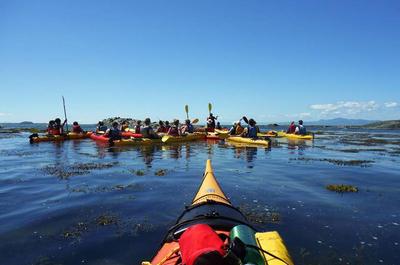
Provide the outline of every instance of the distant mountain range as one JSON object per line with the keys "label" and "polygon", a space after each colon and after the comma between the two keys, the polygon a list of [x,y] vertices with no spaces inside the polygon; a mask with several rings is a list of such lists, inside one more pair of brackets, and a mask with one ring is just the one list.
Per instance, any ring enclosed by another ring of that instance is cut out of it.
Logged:
{"label": "distant mountain range", "polygon": [[316,121],[305,121],[307,125],[316,125],[335,126],[360,126],[372,123],[379,122],[378,120],[374,120],[356,119],[336,118],[332,119],[323,119]]}

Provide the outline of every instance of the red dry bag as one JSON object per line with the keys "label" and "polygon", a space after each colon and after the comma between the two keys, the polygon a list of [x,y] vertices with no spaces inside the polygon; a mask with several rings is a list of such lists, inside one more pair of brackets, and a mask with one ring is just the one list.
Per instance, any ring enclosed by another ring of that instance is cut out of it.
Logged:
{"label": "red dry bag", "polygon": [[182,258],[182,264],[187,265],[207,265],[211,264],[216,265],[223,264],[223,258],[226,254],[226,251],[224,247],[224,243],[218,235],[210,226],[203,224],[198,224],[190,227],[183,233],[179,240],[179,244]]}

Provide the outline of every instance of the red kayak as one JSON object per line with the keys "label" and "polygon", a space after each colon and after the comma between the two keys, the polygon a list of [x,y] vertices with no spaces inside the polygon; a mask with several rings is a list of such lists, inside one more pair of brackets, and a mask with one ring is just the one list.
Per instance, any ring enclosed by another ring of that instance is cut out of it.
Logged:
{"label": "red kayak", "polygon": [[126,132],[121,132],[121,136],[125,138],[133,137],[134,138],[142,138],[142,134],[132,133],[134,132],[128,131],[124,131]]}

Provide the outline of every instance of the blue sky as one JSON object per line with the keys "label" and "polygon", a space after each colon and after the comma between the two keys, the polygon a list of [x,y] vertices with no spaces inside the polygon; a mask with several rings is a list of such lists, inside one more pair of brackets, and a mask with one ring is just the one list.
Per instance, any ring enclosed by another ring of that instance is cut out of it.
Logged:
{"label": "blue sky", "polygon": [[29,120],[43,122],[58,116],[63,116],[61,96],[65,95],[69,120],[90,123],[105,117],[113,116],[160,119],[185,118],[184,105],[189,104],[191,117],[205,119],[208,101],[213,103],[213,112],[219,115],[222,121],[230,122],[244,115],[255,118],[260,123],[298,119],[312,120],[336,117],[380,119],[399,119],[400,103],[400,1],[233,1],[172,1],[70,1],[25,1],[0,1],[0,122]]}

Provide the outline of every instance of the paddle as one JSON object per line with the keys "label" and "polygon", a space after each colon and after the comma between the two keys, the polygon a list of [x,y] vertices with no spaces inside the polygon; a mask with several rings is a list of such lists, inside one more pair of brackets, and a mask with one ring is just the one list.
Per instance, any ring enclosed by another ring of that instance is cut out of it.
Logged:
{"label": "paddle", "polygon": [[212,104],[210,103],[208,103],[208,107],[209,113],[210,115],[212,108]]}
{"label": "paddle", "polygon": [[248,124],[248,120],[246,116],[243,116],[242,119],[246,124]]}
{"label": "paddle", "polygon": [[198,123],[200,121],[198,120],[200,119],[197,118],[193,119],[191,123],[194,124]]}
{"label": "paddle", "polygon": [[187,117],[188,120],[189,118],[189,114],[188,116],[189,109],[188,105],[185,105],[185,110]]}
{"label": "paddle", "polygon": [[[64,113],[65,119],[67,122],[67,117],[65,104],[65,100],[63,96],[62,97],[63,103]],[[69,129],[68,128],[68,124],[66,121],[66,130],[68,134]]]}

